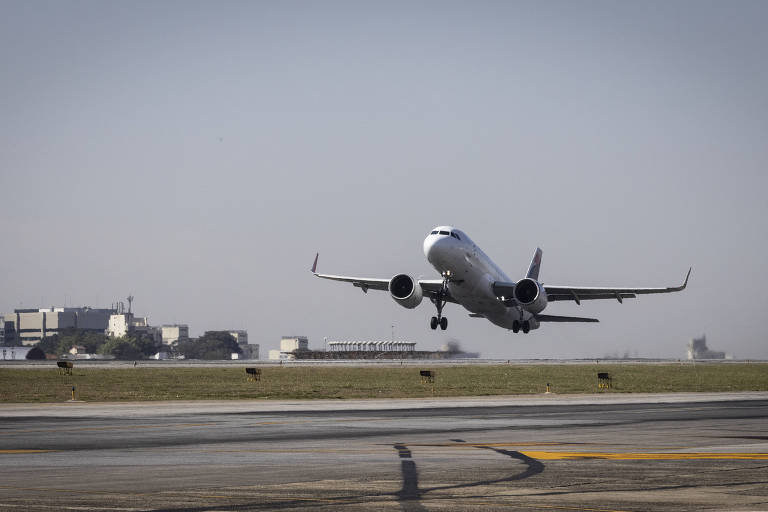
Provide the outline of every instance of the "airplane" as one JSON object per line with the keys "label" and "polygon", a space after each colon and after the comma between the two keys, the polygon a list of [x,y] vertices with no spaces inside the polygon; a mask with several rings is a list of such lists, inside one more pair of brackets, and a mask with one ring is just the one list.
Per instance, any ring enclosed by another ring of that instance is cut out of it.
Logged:
{"label": "airplane", "polygon": [[517,281],[511,279],[462,231],[451,226],[437,226],[429,233],[423,243],[423,251],[428,261],[442,275],[441,279],[415,279],[407,274],[398,274],[389,279],[369,278],[322,274],[317,272],[318,252],[310,272],[319,278],[351,283],[366,293],[370,290],[388,291],[395,302],[408,309],[416,308],[426,296],[436,307],[437,315],[430,318],[430,329],[447,330],[448,320],[443,314],[443,307],[449,302],[461,305],[475,318],[484,318],[496,325],[513,331],[527,333],[540,327],[542,322],[599,322],[593,318],[547,315],[542,313],[550,302],[572,300],[579,306],[582,300],[613,299],[623,304],[623,299],[634,298],[638,295],[678,292],[686,288],[691,271],[690,267],[682,285],[663,288],[617,288],[546,285],[539,281],[542,253],[540,248],[536,249],[525,277]]}

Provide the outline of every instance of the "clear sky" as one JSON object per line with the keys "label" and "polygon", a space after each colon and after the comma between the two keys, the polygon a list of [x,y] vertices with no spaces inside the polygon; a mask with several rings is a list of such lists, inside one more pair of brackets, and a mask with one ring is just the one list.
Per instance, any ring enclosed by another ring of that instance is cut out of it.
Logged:
{"label": "clear sky", "polygon": [[[315,348],[328,339],[387,339],[392,335],[435,349],[451,337],[487,357],[597,357],[628,352],[647,357],[683,357],[688,339],[706,332],[710,347],[743,358],[768,358],[766,249],[768,245],[768,3],[759,1],[505,2],[196,2],[4,1],[0,3],[0,310],[65,304],[104,306],[133,293],[135,310],[154,323],[188,323],[194,335],[210,329],[244,328],[263,351],[277,347],[280,335],[305,334]],[[414,311],[401,308],[385,292],[363,294],[353,286],[313,279],[308,270],[318,250],[322,272],[378,277],[400,273],[436,277],[420,249],[426,233],[440,223],[464,229],[510,276],[522,276],[536,245],[544,250],[541,279],[550,284],[625,286],[676,286],[692,264],[690,287],[684,293],[633,300],[551,305],[547,313],[599,317],[600,324],[549,324],[528,335],[510,333],[448,304],[449,331],[431,331],[427,324],[434,310],[427,301]]]}

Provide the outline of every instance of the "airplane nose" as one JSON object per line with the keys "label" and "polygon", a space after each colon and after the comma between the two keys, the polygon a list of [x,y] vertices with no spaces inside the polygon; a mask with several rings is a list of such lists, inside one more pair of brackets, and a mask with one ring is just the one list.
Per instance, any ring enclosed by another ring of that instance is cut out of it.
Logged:
{"label": "airplane nose", "polygon": [[428,261],[430,260],[430,254],[435,241],[438,238],[430,235],[425,238],[423,245],[423,250],[424,254]]}
{"label": "airplane nose", "polygon": [[430,263],[435,264],[435,259],[437,255],[437,248],[444,246],[452,239],[446,237],[438,236],[428,236],[424,241],[423,248],[425,256]]}

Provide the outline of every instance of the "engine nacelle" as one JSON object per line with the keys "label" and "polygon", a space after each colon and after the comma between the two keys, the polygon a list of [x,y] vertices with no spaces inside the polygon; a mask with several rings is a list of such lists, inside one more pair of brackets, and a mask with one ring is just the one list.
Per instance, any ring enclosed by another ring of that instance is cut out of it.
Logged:
{"label": "engine nacelle", "polygon": [[418,306],[421,302],[423,298],[423,293],[420,284],[407,274],[400,274],[393,277],[389,283],[389,290],[392,297],[397,303],[406,308],[412,309]]}
{"label": "engine nacelle", "polygon": [[548,303],[546,293],[543,286],[535,280],[530,278],[526,278],[516,283],[514,290],[514,297],[519,304],[527,311],[535,314],[544,310]]}

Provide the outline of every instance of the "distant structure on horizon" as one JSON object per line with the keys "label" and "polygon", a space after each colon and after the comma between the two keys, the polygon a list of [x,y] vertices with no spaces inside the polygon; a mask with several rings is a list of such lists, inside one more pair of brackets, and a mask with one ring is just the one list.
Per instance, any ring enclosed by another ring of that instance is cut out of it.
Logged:
{"label": "distant structure on horizon", "polygon": [[28,352],[33,348],[31,347],[12,346],[10,347],[0,346],[0,360],[25,360]]}
{"label": "distant structure on horizon", "polygon": [[356,340],[346,341],[327,341],[327,350],[310,350],[307,337],[303,336],[282,336],[279,350],[269,350],[269,360],[302,360],[311,359],[316,360],[339,359],[444,359],[473,358],[479,357],[479,353],[467,353],[460,350],[457,340],[451,340],[438,351],[416,351],[416,342],[391,340],[383,340],[361,341]]}
{"label": "distant structure on horizon", "polygon": [[279,350],[270,350],[268,354],[269,360],[290,360],[295,359],[295,353],[299,351],[309,351],[308,338],[305,336],[282,336],[281,338]]}
{"label": "distant structure on horizon", "polygon": [[116,313],[116,309],[102,309],[86,307],[59,307],[28,309],[15,309],[13,313],[3,315],[0,327],[3,332],[2,341],[7,344],[18,343],[24,346],[31,346],[46,338],[69,328],[74,328],[97,332],[104,332],[109,324],[110,316]]}
{"label": "distant structure on horizon", "polygon": [[167,324],[161,326],[162,342],[165,345],[172,345],[176,343],[188,341],[189,339],[189,328],[187,324]]}
{"label": "distant structure on horizon", "polygon": [[416,342],[396,341],[328,341],[328,351],[333,352],[415,352]]}
{"label": "distant structure on horizon", "polygon": [[[234,338],[242,352],[242,359],[259,359],[259,344],[250,344],[248,340],[248,334],[246,330],[229,330],[228,333]],[[232,358],[241,358],[240,355],[234,354],[233,353]]]}
{"label": "distant structure on horizon", "polygon": [[231,330],[227,331],[235,340],[239,345],[248,345],[248,334],[246,330]]}
{"label": "distant structure on horizon", "polygon": [[[9,349],[0,354],[1,359],[17,359],[27,354],[21,347],[32,347],[44,339],[65,332],[69,329],[99,333],[115,338],[134,335],[151,336],[157,344],[167,347],[175,347],[178,343],[190,341],[188,324],[167,324],[160,326],[150,325],[148,317],[138,317],[132,311],[134,296],[130,295],[125,299],[127,303],[120,301],[112,303],[110,308],[74,307],[22,308],[0,316],[0,350],[5,347]],[[237,342],[241,353],[232,353],[232,359],[259,359],[259,345],[249,343],[247,330],[224,330]],[[107,358],[96,354],[85,354],[83,347],[73,346],[65,356],[75,358]],[[153,358],[162,359],[175,356],[173,348],[161,348]],[[302,346],[306,348],[306,337]]]}
{"label": "distant structure on horizon", "polygon": [[120,338],[132,334],[141,334],[151,336],[159,344],[162,340],[162,331],[160,328],[151,326],[148,321],[148,317],[137,317],[131,312],[126,312],[122,312],[113,314],[109,317],[109,321],[106,333],[111,337]]}
{"label": "distant structure on horizon", "polygon": [[706,344],[706,336],[703,335],[699,338],[694,338],[689,341],[687,348],[687,356],[689,360],[702,359],[732,359],[732,356],[728,355],[724,352],[710,350]]}

